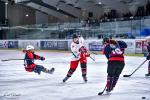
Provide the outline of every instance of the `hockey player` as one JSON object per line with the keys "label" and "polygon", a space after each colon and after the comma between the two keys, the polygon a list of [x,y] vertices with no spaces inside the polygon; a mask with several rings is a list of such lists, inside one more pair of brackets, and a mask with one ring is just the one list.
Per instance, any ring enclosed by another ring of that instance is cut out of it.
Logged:
{"label": "hockey player", "polygon": [[24,62],[25,70],[29,72],[34,72],[39,74],[40,76],[41,72],[41,71],[47,73],[52,74],[53,73],[55,69],[53,68],[50,69],[50,70],[46,68],[41,65],[36,65],[34,62],[35,59],[41,60],[45,60],[45,58],[37,55],[34,53],[34,47],[32,45],[28,45],[25,50],[22,51],[26,54],[25,55]]}
{"label": "hockey player", "polygon": [[123,69],[125,65],[124,60],[124,50],[126,47],[127,46],[125,42],[121,41],[120,42],[118,41],[113,40],[106,38],[103,40],[104,46],[104,53],[106,57],[108,60],[107,75],[107,79],[106,90],[107,92],[111,92],[115,86]]}
{"label": "hockey player", "polygon": [[77,34],[73,34],[73,40],[71,44],[71,51],[73,56],[70,63],[70,68],[66,76],[63,80],[63,82],[66,82],[72,75],[75,71],[80,61],[82,76],[84,81],[87,82],[87,76],[86,78],[87,70],[87,57],[91,56],[90,55],[87,50],[83,44],[83,37],[82,39],[78,37],[78,36]]}
{"label": "hockey player", "polygon": [[[146,36],[146,41],[148,45],[147,44],[147,48],[148,54],[146,59],[149,60],[150,60],[150,37],[149,35],[147,38]],[[150,76],[150,61],[148,63],[148,73],[144,75],[146,76]]]}

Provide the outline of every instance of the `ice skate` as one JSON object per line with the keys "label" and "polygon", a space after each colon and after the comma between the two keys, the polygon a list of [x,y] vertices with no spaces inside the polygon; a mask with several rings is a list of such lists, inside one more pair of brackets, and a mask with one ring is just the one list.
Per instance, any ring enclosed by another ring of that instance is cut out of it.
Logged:
{"label": "ice skate", "polygon": [[54,73],[55,69],[56,68],[51,68],[50,71],[49,69],[47,73],[52,74]]}
{"label": "ice skate", "polygon": [[88,81],[86,76],[83,76],[83,79],[85,83]]}
{"label": "ice skate", "polygon": [[70,78],[66,76],[63,80],[63,84],[64,83]]}
{"label": "ice skate", "polygon": [[145,76],[150,76],[150,73],[146,73],[148,74],[145,74]]}

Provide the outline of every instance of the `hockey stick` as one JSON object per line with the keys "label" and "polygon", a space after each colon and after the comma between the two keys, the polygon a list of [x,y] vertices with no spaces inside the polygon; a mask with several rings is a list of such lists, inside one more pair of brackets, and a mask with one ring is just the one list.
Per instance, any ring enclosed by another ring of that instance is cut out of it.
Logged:
{"label": "hockey stick", "polygon": [[[90,55],[89,57],[94,61],[95,61],[95,55],[97,55],[93,52],[90,53],[89,51]],[[91,56],[91,54],[94,54],[94,57]]]}
{"label": "hockey stick", "polygon": [[75,58],[79,58],[73,53],[75,52],[71,52]]}
{"label": "hockey stick", "polygon": [[106,85],[102,92],[99,92],[98,95],[102,95],[106,89]]}
{"label": "hockey stick", "polygon": [[4,60],[0,60],[2,61],[6,61],[17,60],[32,60],[30,59],[6,59]]}
{"label": "hockey stick", "polygon": [[148,60],[146,60],[140,64],[131,74],[127,75],[123,75],[123,77],[128,77],[132,76],[143,64]]}
{"label": "hockey stick", "polygon": [[89,57],[94,61],[96,60],[90,56]]}
{"label": "hockey stick", "polygon": [[93,54],[98,55],[98,53],[94,52],[90,52]]}
{"label": "hockey stick", "polygon": [[7,59],[5,60],[0,60],[2,61],[6,61],[17,60],[26,60],[24,59]]}

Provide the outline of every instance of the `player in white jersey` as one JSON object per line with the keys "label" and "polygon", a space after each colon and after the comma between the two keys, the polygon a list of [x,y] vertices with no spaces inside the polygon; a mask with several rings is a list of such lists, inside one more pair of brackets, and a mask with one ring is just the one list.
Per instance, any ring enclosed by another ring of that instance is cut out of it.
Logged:
{"label": "player in white jersey", "polygon": [[80,62],[82,75],[84,81],[87,82],[87,76],[86,78],[87,70],[87,57],[91,56],[90,55],[89,53],[83,44],[83,39],[79,38],[77,34],[73,34],[73,40],[71,44],[71,48],[72,58],[70,64],[70,68],[66,76],[63,80],[63,82],[66,82],[72,75],[75,71],[77,67],[79,62]]}

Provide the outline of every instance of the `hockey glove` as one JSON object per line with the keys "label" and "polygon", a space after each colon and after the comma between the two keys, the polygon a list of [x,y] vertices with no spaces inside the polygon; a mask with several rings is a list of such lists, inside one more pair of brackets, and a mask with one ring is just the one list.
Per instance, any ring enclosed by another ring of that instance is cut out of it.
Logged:
{"label": "hockey glove", "polygon": [[86,47],[82,46],[79,50],[79,52],[86,53],[87,51]]}
{"label": "hockey glove", "polygon": [[40,60],[45,60],[45,58],[44,57],[40,57]]}
{"label": "hockey glove", "polygon": [[26,50],[24,49],[21,51],[24,53],[26,53]]}
{"label": "hockey glove", "polygon": [[90,54],[88,53],[86,53],[86,57],[90,57]]}

